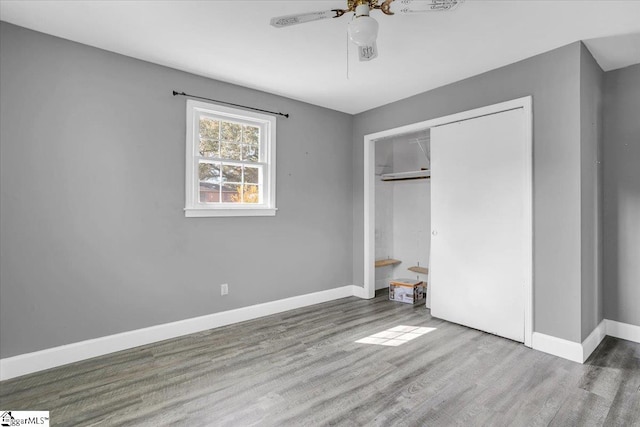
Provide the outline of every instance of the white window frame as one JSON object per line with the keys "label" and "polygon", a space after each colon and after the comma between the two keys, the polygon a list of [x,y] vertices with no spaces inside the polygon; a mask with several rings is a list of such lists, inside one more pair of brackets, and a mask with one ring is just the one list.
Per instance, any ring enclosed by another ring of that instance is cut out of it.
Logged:
{"label": "white window frame", "polygon": [[[276,176],[276,117],[245,110],[192,100],[187,100],[186,117],[186,168],[185,191],[185,217],[192,217],[257,216],[275,216],[277,209],[275,204]],[[199,169],[198,164],[200,159],[212,160],[208,158],[201,158],[199,154],[199,122],[201,114],[212,118],[260,127],[260,162],[255,165],[262,165],[263,170],[261,186],[262,196],[262,203],[256,204],[222,203],[201,203],[199,197]]]}

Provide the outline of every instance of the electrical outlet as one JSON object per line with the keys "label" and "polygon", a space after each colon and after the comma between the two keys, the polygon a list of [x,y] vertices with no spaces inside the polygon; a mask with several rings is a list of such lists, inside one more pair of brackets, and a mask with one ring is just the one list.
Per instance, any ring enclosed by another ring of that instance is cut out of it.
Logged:
{"label": "electrical outlet", "polygon": [[227,295],[228,293],[228,284],[221,284],[221,295]]}

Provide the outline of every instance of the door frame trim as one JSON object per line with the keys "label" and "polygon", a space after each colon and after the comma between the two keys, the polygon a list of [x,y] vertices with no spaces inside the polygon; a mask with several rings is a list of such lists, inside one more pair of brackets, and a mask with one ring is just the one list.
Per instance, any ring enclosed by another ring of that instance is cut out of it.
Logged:
{"label": "door frame trim", "polygon": [[524,140],[527,159],[524,174],[526,190],[523,199],[526,229],[523,230],[526,260],[525,265],[524,301],[524,345],[531,348],[532,340],[534,315],[533,282],[533,171],[532,166],[533,154],[532,147],[533,143],[532,124],[533,115],[532,110],[532,96],[528,96],[424,121],[389,129],[364,136],[364,286],[364,297],[369,299],[375,296],[375,180],[375,143],[380,140],[465,120],[516,109],[522,108],[524,113]]}

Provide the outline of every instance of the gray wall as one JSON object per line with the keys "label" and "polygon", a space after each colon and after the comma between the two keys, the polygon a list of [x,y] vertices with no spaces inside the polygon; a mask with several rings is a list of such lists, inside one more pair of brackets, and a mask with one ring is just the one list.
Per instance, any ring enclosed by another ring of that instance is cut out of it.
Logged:
{"label": "gray wall", "polygon": [[[0,358],[97,337],[340,286],[363,283],[363,135],[528,95],[534,95],[534,243],[535,331],[574,341],[582,341],[604,317],[640,326],[640,225],[640,130],[636,112],[640,111],[640,65],[603,74],[585,47],[577,43],[379,108],[352,116],[277,96],[207,79],[1,23],[0,35]],[[184,163],[185,99],[170,96],[174,89],[291,113],[291,119],[278,119],[278,215],[273,218],[184,218]],[[604,296],[598,266],[599,182],[603,185]],[[219,284],[230,283],[230,295],[220,297]],[[602,177],[594,162],[599,156],[603,149]]]}
{"label": "gray wall", "polygon": [[604,196],[604,280],[605,286],[604,303],[605,318],[630,324],[640,326],[640,79],[640,64],[605,73],[604,144],[603,174]]}
{"label": "gray wall", "polygon": [[535,331],[576,342],[581,342],[581,216],[580,95],[580,65],[581,43],[573,44],[446,86],[359,114],[355,117],[353,144],[354,219],[353,240],[354,284],[363,285],[363,135],[529,95],[533,95],[534,123],[534,268]]}
{"label": "gray wall", "polygon": [[[0,267],[0,354],[1,358],[101,336],[351,284],[352,266],[351,217],[352,116],[277,96],[203,78],[1,23],[0,28],[0,154],[1,158]],[[244,218],[184,218],[185,98],[171,96],[173,89],[292,114],[290,119],[277,119],[277,217]],[[220,283],[230,283],[230,295],[220,297]]]}
{"label": "gray wall", "polygon": [[580,106],[581,121],[580,125],[581,155],[581,227],[582,231],[581,260],[582,264],[581,273],[581,337],[583,342],[603,319],[603,305],[601,233],[601,160],[602,134],[602,114],[604,73],[587,48],[582,44],[580,59]]}

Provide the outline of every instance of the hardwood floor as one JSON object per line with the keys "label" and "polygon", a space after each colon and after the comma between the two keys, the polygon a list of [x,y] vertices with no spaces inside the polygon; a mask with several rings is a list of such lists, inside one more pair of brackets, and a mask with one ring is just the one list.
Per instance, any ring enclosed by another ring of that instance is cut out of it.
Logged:
{"label": "hardwood floor", "polygon": [[[371,301],[352,297],[120,352],[0,383],[0,407],[4,410],[50,410],[52,425],[77,426],[105,425],[272,426],[302,425],[457,426],[640,426],[640,344],[607,337],[584,366],[526,348],[520,344],[431,317],[424,305],[414,306],[387,301],[384,290]],[[399,346],[361,344],[354,341],[399,325],[427,327],[436,329]]]}

